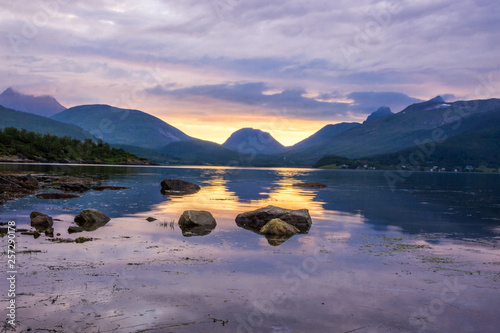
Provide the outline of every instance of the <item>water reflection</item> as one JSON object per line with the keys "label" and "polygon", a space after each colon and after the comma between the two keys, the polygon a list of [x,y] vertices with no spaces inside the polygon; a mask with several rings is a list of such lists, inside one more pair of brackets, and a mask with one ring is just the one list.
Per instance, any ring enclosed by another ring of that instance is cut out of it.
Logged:
{"label": "water reflection", "polygon": [[[19,236],[16,241],[25,254],[18,253],[20,301],[23,307],[19,330],[53,330],[55,326],[66,332],[126,331],[135,332],[202,332],[290,332],[339,332],[417,331],[421,326],[413,326],[407,318],[422,309],[428,311],[449,284],[467,287],[451,305],[446,304],[436,321],[430,322],[429,332],[454,332],[469,326],[481,332],[496,332],[500,323],[496,313],[500,300],[495,284],[500,276],[498,248],[444,241],[441,232],[453,232],[456,238],[498,236],[500,223],[498,210],[500,195],[498,178],[477,175],[457,178],[456,182],[448,176],[417,174],[392,192],[381,173],[297,170],[230,170],[222,168],[119,168],[77,166],[82,175],[96,172],[106,185],[128,186],[132,189],[109,192],[86,192],[79,198],[68,201],[43,201],[30,196],[0,206],[0,221],[15,219],[19,228],[29,226],[29,213],[34,209],[54,217],[54,229],[64,237],[76,214],[85,208],[97,208],[112,218],[107,224],[92,232],[93,241],[82,244],[53,244],[42,235],[38,238]],[[309,209],[313,222],[310,232],[273,244],[264,236],[236,227],[235,215],[269,205],[292,209]],[[210,211],[217,221],[217,228],[202,237],[187,237],[176,222],[181,213],[189,209]],[[164,197],[159,193],[160,181],[167,178],[183,179],[202,185],[201,191],[193,195]],[[68,166],[58,167],[29,165],[16,168],[27,172],[60,172],[81,176]],[[328,184],[326,189],[301,189],[291,184],[308,181]],[[225,327],[208,316],[230,321]],[[149,223],[147,217],[154,217],[156,221]]]}
{"label": "water reflection", "polygon": [[201,236],[205,236],[210,234],[215,228],[215,227],[202,226],[198,225],[178,225],[181,230],[184,237]]}
{"label": "water reflection", "polygon": [[[104,185],[127,186],[128,190],[98,192],[94,191],[83,193],[81,197],[64,202],[42,202],[31,196],[4,204],[0,209],[0,214],[6,219],[28,214],[32,210],[42,210],[58,213],[76,214],[83,209],[92,208],[100,210],[112,218],[135,216],[143,218],[153,216],[165,222],[175,220],[185,210],[193,209],[210,211],[225,229],[235,227],[234,218],[240,213],[271,205],[289,209],[308,209],[314,221],[313,228],[320,228],[322,223],[332,224],[340,216],[345,215],[347,220],[358,215],[359,222],[371,224],[376,230],[387,230],[395,226],[409,234],[428,233],[446,233],[453,237],[462,237],[466,235],[497,236],[496,229],[500,220],[500,177],[495,175],[441,174],[416,173],[392,189],[388,185],[383,172],[364,172],[288,169],[179,168],[46,165],[21,165],[5,164],[0,166],[0,170],[33,173],[59,174],[77,176],[92,176]],[[181,179],[202,185],[200,192],[182,197],[173,195],[165,197],[159,193],[160,183],[165,178]],[[329,186],[323,189],[308,189],[292,186],[299,182],[322,182]]]}

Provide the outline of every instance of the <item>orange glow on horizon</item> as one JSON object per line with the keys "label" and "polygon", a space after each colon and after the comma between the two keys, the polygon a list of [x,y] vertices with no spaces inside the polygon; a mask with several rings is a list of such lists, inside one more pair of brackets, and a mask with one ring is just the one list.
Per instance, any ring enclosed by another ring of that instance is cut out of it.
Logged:
{"label": "orange glow on horizon", "polygon": [[231,134],[240,129],[249,127],[268,132],[279,142],[285,146],[291,146],[307,138],[331,122],[317,121],[307,121],[300,119],[288,119],[269,121],[255,119],[238,122],[228,122],[221,120],[186,121],[189,119],[182,117],[174,117],[173,116],[160,118],[163,120],[187,134],[193,137],[222,144],[228,139]]}

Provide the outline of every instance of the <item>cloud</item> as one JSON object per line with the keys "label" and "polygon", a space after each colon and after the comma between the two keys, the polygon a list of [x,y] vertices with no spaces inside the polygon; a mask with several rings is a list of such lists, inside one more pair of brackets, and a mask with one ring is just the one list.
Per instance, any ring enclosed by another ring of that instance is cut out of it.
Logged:
{"label": "cloud", "polygon": [[371,112],[375,111],[378,107],[383,106],[387,106],[391,108],[393,112],[399,112],[407,106],[416,103],[422,102],[422,100],[415,98],[410,97],[402,93],[392,92],[354,92],[347,95],[348,98],[354,101],[352,107],[358,110],[366,112]]}
{"label": "cloud", "polygon": [[[38,2],[21,0],[5,2],[0,12],[0,71],[5,87],[14,86],[33,94],[52,94],[64,104],[69,106],[87,102],[106,102],[122,100],[138,87],[147,88],[154,98],[119,106],[143,109],[147,111],[163,109],[162,99],[168,98],[183,102],[196,96],[189,108],[203,110],[207,99],[227,104],[235,103],[246,107],[231,111],[246,113],[250,109],[265,113],[273,109],[286,108],[297,119],[338,119],[352,120],[352,115],[365,115],[382,105],[390,106],[396,112],[414,102],[431,98],[443,92],[465,99],[473,99],[486,81],[490,82],[487,91],[496,91],[490,97],[498,97],[500,77],[500,39],[497,3],[491,0],[458,2],[450,0],[420,1],[385,1],[363,0],[355,1],[247,0],[154,0],[143,2],[129,0],[49,1]],[[21,38],[16,46],[11,43],[13,34]],[[145,80],[153,67],[155,80]],[[347,55],[343,47],[355,51]],[[176,87],[166,87],[167,83],[175,83]],[[151,105],[155,99],[159,105]]]}
{"label": "cloud", "polygon": [[210,85],[196,86],[178,89],[167,90],[160,86],[148,90],[148,93],[180,99],[188,100],[193,97],[205,97],[216,100],[253,106],[263,111],[267,110],[269,114],[276,110],[281,110],[286,109],[289,116],[296,117],[302,117],[308,119],[327,118],[340,115],[345,115],[348,110],[348,105],[344,103],[339,103],[325,102],[304,96],[306,91],[300,88],[284,90],[280,92],[267,93],[270,90],[264,82],[252,82],[250,83],[241,83]]}
{"label": "cloud", "polygon": [[150,94],[183,100],[191,100],[195,97],[203,97],[215,100],[253,106],[263,111],[271,114],[273,110],[286,109],[289,116],[297,118],[312,119],[333,119],[339,116],[366,115],[372,113],[381,106],[388,106],[397,111],[413,103],[421,102],[420,99],[413,98],[401,93],[393,92],[355,92],[342,97],[352,101],[346,102],[336,102],[331,100],[339,97],[339,93],[322,93],[315,97],[307,97],[307,92],[304,88],[287,89],[279,92],[262,82],[252,82],[248,83],[238,83],[196,86],[174,89],[167,89],[159,85],[146,91]]}

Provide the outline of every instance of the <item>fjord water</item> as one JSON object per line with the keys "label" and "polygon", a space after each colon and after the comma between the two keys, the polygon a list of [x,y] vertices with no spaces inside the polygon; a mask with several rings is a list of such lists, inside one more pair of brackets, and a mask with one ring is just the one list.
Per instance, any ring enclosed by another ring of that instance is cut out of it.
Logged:
{"label": "fjord water", "polygon": [[[21,329],[53,329],[57,332],[109,332],[387,332],[496,332],[500,321],[495,310],[500,306],[500,254],[497,249],[500,232],[500,175],[491,174],[453,173],[415,173],[391,187],[383,171],[314,170],[310,169],[239,169],[219,167],[145,167],[3,164],[0,171],[97,178],[103,185],[128,186],[126,190],[82,193],[80,198],[65,200],[44,200],[31,196],[0,205],[0,222],[15,221],[18,228],[29,228],[30,211],[40,211],[53,217],[55,231],[61,238],[92,237],[93,241],[82,244],[50,242],[44,235],[36,239],[18,234],[18,321]],[[278,246],[273,246],[262,236],[236,226],[236,214],[267,206],[309,210],[314,223],[308,234],[297,235]],[[184,236],[176,223],[183,210],[209,210],[217,221],[217,227],[206,236]],[[67,230],[76,215],[85,208],[98,209],[111,217],[110,223],[95,231],[69,235]],[[162,196],[159,183],[167,177],[199,183],[202,191],[188,196]],[[308,189],[292,185],[301,182],[323,182],[328,188]],[[157,221],[147,222],[146,217],[153,217]],[[1,242],[4,249],[7,243],[4,237]]]}

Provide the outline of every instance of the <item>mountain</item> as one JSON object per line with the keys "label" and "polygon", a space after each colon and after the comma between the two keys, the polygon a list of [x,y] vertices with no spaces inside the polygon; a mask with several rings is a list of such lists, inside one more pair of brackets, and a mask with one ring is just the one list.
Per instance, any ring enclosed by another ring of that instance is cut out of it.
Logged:
{"label": "mountain", "polygon": [[360,125],[360,123],[352,122],[354,123],[348,123],[344,122],[342,123],[334,124],[330,124],[325,126],[315,133],[309,137],[288,148],[291,150],[301,149],[311,147],[317,144],[324,142],[353,128]]}
{"label": "mountain", "polygon": [[158,118],[142,111],[117,108],[107,105],[83,105],[70,108],[51,117],[52,119],[63,122],[74,124],[88,131],[97,137],[111,144],[127,145],[155,149],[160,148],[167,144],[172,142],[194,140],[181,131]]}
{"label": "mountain", "polygon": [[381,107],[377,110],[368,116],[364,123],[371,121],[384,116],[392,115],[394,114],[389,107],[383,107],[385,106]]}
{"label": "mountain", "polygon": [[257,129],[249,128],[243,128],[233,133],[222,145],[222,147],[238,152],[241,152],[249,154],[258,154],[269,155],[282,153],[286,151],[286,148],[272,137],[269,133]]}
{"label": "mountain", "polygon": [[440,96],[439,95],[435,97],[428,101],[433,102],[446,103],[444,99]]}
{"label": "mountain", "polygon": [[186,161],[190,164],[204,164],[227,165],[231,164],[231,161],[235,161],[239,160],[239,154],[216,143],[197,139],[190,141],[172,142],[157,150],[163,154],[164,154],[176,157]]}
{"label": "mountain", "polygon": [[66,109],[66,108],[59,103],[53,96],[38,96],[26,95],[15,91],[11,88],[7,88],[0,96],[0,105],[4,106],[4,107],[16,110],[35,114],[47,117],[51,116]]}
{"label": "mountain", "polygon": [[79,127],[75,125],[63,123],[52,119],[25,112],[17,111],[0,106],[0,128],[13,127],[20,129],[25,129],[37,133],[46,134],[50,134],[61,137],[67,136],[81,140],[86,139],[96,139],[93,135]]}
{"label": "mountain", "polygon": [[441,128],[447,137],[463,134],[472,115],[488,112],[500,108],[500,99],[491,99],[487,100],[461,101],[448,104],[434,101],[430,101],[414,104],[409,106],[399,113],[375,119],[334,137],[324,142],[311,147],[290,152],[282,156],[300,165],[311,165],[324,156],[333,155],[350,158],[358,158],[383,154],[390,154],[414,146],[418,143],[433,137],[433,131],[437,128]]}
{"label": "mountain", "polygon": [[184,164],[203,165],[207,164],[229,166],[248,166],[265,167],[288,166],[294,165],[279,155],[260,155],[256,154],[252,151],[244,152],[239,152],[228,149],[216,143],[202,140],[194,139],[196,140],[173,142],[157,150],[161,153],[182,160]]}
{"label": "mountain", "polygon": [[[348,159],[337,156],[325,156],[316,163],[314,167],[337,166],[344,165],[348,168],[357,168],[366,164],[378,168],[401,168],[421,170],[428,170],[436,166],[440,169],[445,167],[448,171],[459,170],[466,170],[470,167],[483,169],[498,170],[500,166],[500,108],[492,111],[470,115],[460,127],[457,135],[450,137],[439,143],[428,141],[425,145],[415,146],[390,154],[385,154],[359,159]],[[448,132],[452,124],[447,124],[440,127],[443,133]]]}
{"label": "mountain", "polygon": [[127,152],[140,157],[148,159],[148,160],[158,164],[162,164],[181,165],[190,164],[190,163],[179,158],[168,155],[162,153],[157,150],[147,148],[143,148],[135,146],[123,145],[113,144],[109,147],[114,148],[121,149]]}

